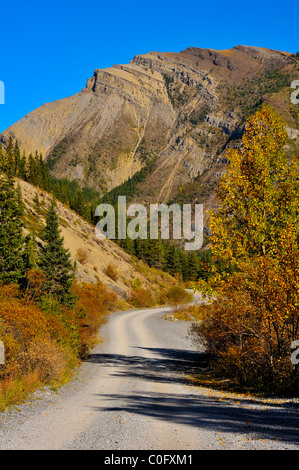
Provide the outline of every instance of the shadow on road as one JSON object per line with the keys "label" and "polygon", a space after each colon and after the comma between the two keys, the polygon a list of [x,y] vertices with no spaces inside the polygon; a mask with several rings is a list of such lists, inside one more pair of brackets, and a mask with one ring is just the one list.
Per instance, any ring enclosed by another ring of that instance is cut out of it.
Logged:
{"label": "shadow on road", "polygon": [[104,354],[91,354],[86,361],[98,363],[105,367],[117,366],[117,371],[116,375],[133,378],[134,377],[157,382],[165,383],[176,382],[186,383],[187,379],[186,374],[190,374],[196,372],[200,368],[204,367],[205,363],[205,357],[203,353],[195,352],[187,350],[172,349],[132,347],[132,351],[140,352],[140,355],[136,355]]}
{"label": "shadow on road", "polygon": [[[161,392],[161,387],[156,393],[154,385],[149,392],[132,391],[132,393],[106,394],[99,394],[100,398],[105,400],[105,406],[98,406],[97,411],[123,411],[153,417],[179,424],[184,424],[202,429],[210,428],[219,432],[231,432],[240,435],[244,434],[244,439],[252,438],[257,439],[270,439],[299,444],[299,423],[298,408],[283,404],[241,397],[232,398],[219,395],[198,389],[196,394],[192,393],[191,389],[186,387],[182,394],[168,392],[169,387],[165,387],[165,392]],[[150,348],[133,348],[141,354],[129,356],[116,354],[91,354],[87,360],[106,368],[113,367],[111,371],[113,376],[149,381],[153,383],[172,384],[186,383],[185,375],[198,371],[199,367],[204,367],[204,353],[174,349]],[[108,407],[107,401],[111,403]]]}

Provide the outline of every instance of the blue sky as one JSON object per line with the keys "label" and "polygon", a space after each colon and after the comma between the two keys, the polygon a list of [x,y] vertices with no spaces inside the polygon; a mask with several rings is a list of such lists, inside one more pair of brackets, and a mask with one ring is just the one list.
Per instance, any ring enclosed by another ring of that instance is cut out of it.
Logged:
{"label": "blue sky", "polygon": [[23,117],[29,112],[46,102],[60,99],[78,92],[84,87],[88,78],[92,76],[95,68],[109,67],[116,63],[128,63],[135,55],[155,50],[163,52],[178,52],[190,46],[217,49],[227,49],[239,44],[270,48],[296,53],[299,49],[297,4],[293,1],[286,4],[252,0],[251,2],[195,0],[152,1],[148,2],[136,1],[99,1],[55,0],[42,2],[34,0],[3,0],[1,7],[1,17],[0,38],[1,42],[0,79],[5,85],[5,104],[0,104],[0,132]]}

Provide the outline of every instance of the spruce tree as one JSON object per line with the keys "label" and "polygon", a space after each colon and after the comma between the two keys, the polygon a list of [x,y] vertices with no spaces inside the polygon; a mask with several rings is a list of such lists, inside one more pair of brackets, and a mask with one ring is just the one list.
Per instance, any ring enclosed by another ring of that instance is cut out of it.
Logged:
{"label": "spruce tree", "polygon": [[26,171],[27,165],[27,161],[25,153],[23,151],[22,157],[20,158],[17,172],[17,176],[22,179],[26,181],[27,181],[27,169]]}
{"label": "spruce tree", "polygon": [[38,216],[39,216],[41,212],[40,209],[40,203],[39,198],[37,192],[33,200],[34,204],[34,209],[37,215]]}
{"label": "spruce tree", "polygon": [[187,266],[186,270],[187,272],[186,276],[188,280],[196,281],[198,278],[199,262],[198,257],[195,251],[192,251],[188,254],[187,259]]}
{"label": "spruce tree", "polygon": [[18,142],[19,141],[16,141],[14,147],[13,151],[14,157],[14,166],[13,173],[15,177],[18,173],[18,172],[20,165],[21,158],[20,149]]}
{"label": "spruce tree", "polygon": [[6,148],[4,170],[10,177],[15,176],[15,163],[14,150],[14,146],[12,137],[9,138]]}
{"label": "spruce tree", "polygon": [[46,219],[46,225],[43,231],[42,235],[45,245],[40,256],[39,267],[45,272],[47,279],[45,289],[47,293],[54,296],[61,302],[70,306],[74,304],[75,300],[75,297],[72,291],[72,286],[74,279],[74,272],[72,263],[70,258],[70,254],[68,250],[64,248],[64,240],[60,232],[58,214],[57,216],[55,202],[53,201],[48,211]]}
{"label": "spruce tree", "polygon": [[25,237],[25,244],[23,252],[23,257],[24,269],[25,271],[34,269],[37,265],[37,256],[38,256],[36,243],[35,239],[32,234],[30,234]]}
{"label": "spruce tree", "polygon": [[14,187],[14,182],[11,177],[2,175],[0,178],[0,281],[5,282],[19,282],[23,276],[24,272],[23,258],[22,257],[23,243],[22,226],[23,204],[21,199],[20,188],[17,192]]}
{"label": "spruce tree", "polygon": [[3,172],[5,169],[5,158],[3,148],[1,142],[0,143],[0,172]]}
{"label": "spruce tree", "polygon": [[187,257],[184,251],[180,250],[178,254],[180,266],[180,273],[182,276],[183,280],[187,280]]}
{"label": "spruce tree", "polygon": [[29,154],[28,161],[28,167],[27,172],[28,170],[27,178],[30,183],[36,186],[38,185],[38,178],[36,162],[32,154]]}
{"label": "spruce tree", "polygon": [[174,243],[170,242],[169,241],[166,245],[164,269],[172,275],[181,274],[182,272],[179,254],[177,249],[175,247]]}
{"label": "spruce tree", "polygon": [[162,244],[161,239],[151,239],[147,241],[149,242],[148,243],[146,255],[146,260],[150,267],[153,267],[161,270],[164,264],[164,252]]}

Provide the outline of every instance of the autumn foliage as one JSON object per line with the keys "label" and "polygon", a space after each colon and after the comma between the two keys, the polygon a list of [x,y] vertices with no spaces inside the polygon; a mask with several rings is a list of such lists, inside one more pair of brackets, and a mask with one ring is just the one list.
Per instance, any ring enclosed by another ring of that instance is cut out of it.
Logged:
{"label": "autumn foliage", "polygon": [[298,212],[299,202],[298,161],[294,157],[290,162],[285,154],[284,147],[287,137],[283,122],[266,105],[247,121],[242,148],[228,151],[229,167],[218,188],[219,211],[211,213],[211,227],[213,232],[211,244],[214,257],[220,257],[233,266],[232,273],[226,275],[215,272],[208,287],[213,291],[214,297],[210,304],[201,307],[202,323],[193,326],[193,332],[196,338],[205,343],[213,368],[240,383],[265,390],[297,393],[299,389],[299,368],[291,362],[291,343],[299,338],[299,216]]}
{"label": "autumn foliage", "polygon": [[[59,384],[65,380],[71,371],[96,343],[98,335],[99,327],[103,325],[109,312],[114,309],[116,301],[116,295],[105,288],[101,283],[95,284],[74,284],[73,290],[77,297],[76,307],[72,309],[60,303],[51,296],[41,296],[40,290],[41,286],[37,273],[33,272],[29,275],[31,282],[31,289],[24,293],[15,285],[0,285],[0,336],[5,346],[5,364],[0,365],[0,402],[7,404],[6,396],[9,390],[17,387],[19,396],[23,398],[26,381],[34,388],[45,383]],[[15,403],[15,390],[11,399]]]}

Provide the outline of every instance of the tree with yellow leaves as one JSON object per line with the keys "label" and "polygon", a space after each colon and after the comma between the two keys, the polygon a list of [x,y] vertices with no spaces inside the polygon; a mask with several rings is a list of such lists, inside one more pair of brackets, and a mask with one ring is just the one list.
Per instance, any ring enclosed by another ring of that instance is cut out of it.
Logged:
{"label": "tree with yellow leaves", "polygon": [[247,120],[242,141],[242,147],[230,150],[227,155],[229,166],[218,187],[219,211],[210,213],[211,246],[214,256],[224,259],[235,267],[235,273],[224,278],[215,275],[216,298],[211,305],[202,307],[204,321],[192,330],[206,346],[215,367],[244,383],[274,390],[299,390],[298,370],[290,361],[292,341],[299,339],[299,171],[298,159],[287,159],[284,148],[287,138],[283,121],[267,106],[263,106],[258,112]]}
{"label": "tree with yellow leaves", "polygon": [[218,212],[211,213],[211,219],[210,227],[212,231],[211,243],[214,254],[236,261],[248,256],[269,254],[273,256],[277,255],[277,244],[283,231],[291,226],[299,232],[298,215],[299,190],[298,171],[298,160],[294,159],[289,162],[284,150],[287,138],[287,134],[282,120],[268,106],[264,106],[254,115],[247,120],[242,140],[243,146],[237,149],[230,149],[227,155],[229,166],[218,187],[217,194],[220,207]]}

